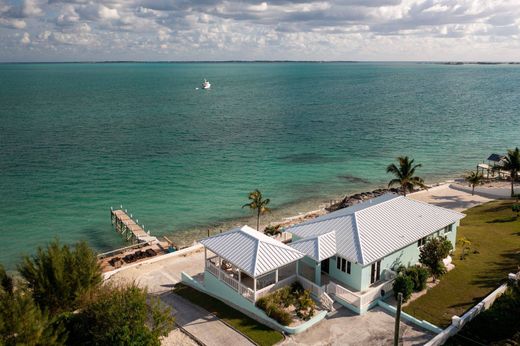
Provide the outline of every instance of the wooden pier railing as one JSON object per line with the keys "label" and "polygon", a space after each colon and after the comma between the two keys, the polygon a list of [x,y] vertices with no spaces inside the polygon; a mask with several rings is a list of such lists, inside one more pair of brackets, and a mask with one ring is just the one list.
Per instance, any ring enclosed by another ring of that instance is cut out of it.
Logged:
{"label": "wooden pier railing", "polygon": [[137,243],[158,241],[156,237],[150,236],[149,232],[146,232],[142,226],[141,226],[133,219],[131,214],[129,216],[126,210],[121,209],[115,210],[111,209],[111,220],[114,227],[117,232],[123,235],[127,241],[131,241]]}

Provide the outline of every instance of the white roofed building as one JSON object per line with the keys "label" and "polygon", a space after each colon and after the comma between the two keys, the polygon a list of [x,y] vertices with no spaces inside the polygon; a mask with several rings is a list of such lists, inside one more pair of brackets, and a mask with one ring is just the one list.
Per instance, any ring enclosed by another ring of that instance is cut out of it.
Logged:
{"label": "white roofed building", "polygon": [[[183,273],[183,281],[234,306],[253,314],[259,314],[254,302],[277,289],[297,281],[328,309],[332,309],[332,299],[358,313],[363,313],[376,304],[379,299],[386,296],[391,291],[394,271],[398,266],[415,266],[419,259],[419,250],[429,237],[445,236],[455,245],[457,227],[464,214],[393,194],[388,194],[365,202],[321,216],[309,221],[291,227],[285,230],[293,235],[293,241],[287,245],[247,226],[241,227],[201,240],[205,253],[205,270],[203,276],[196,280]],[[261,318],[266,318],[260,313]]]}
{"label": "white roofed building", "polygon": [[[342,209],[303,223],[290,227],[286,231],[293,234],[292,246],[306,254],[305,258],[300,261],[299,274],[321,286],[328,285],[330,293],[344,292],[357,311],[362,312],[363,308],[367,308],[359,297],[375,291],[379,297],[381,289],[385,295],[392,286],[387,283],[395,277],[393,271],[399,266],[411,266],[417,264],[419,259],[419,249],[425,242],[428,237],[445,236],[455,245],[457,227],[464,214],[394,194],[387,194],[377,198]],[[317,239],[328,237],[320,242]],[[335,251],[329,249],[334,245]],[[309,244],[315,244],[314,249]]]}

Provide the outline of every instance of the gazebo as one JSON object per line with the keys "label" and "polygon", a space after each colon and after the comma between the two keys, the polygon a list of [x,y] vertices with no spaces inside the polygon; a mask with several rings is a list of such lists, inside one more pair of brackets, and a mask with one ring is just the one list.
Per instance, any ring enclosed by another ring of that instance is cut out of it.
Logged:
{"label": "gazebo", "polygon": [[205,266],[204,281],[208,280],[207,275],[211,275],[226,284],[242,296],[253,303],[262,296],[284,285],[288,285],[296,280],[298,260],[304,257],[303,253],[247,226],[243,226],[199,241],[204,245],[205,257]]}

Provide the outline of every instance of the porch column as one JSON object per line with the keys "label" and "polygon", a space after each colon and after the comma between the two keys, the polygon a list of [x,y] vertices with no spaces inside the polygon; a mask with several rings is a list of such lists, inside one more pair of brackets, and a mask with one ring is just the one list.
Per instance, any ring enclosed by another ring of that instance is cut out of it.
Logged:
{"label": "porch column", "polygon": [[316,264],[315,271],[315,284],[321,287],[321,262],[317,262]]}
{"label": "porch column", "polygon": [[208,248],[204,247],[204,260],[205,258],[204,262],[205,270],[207,269],[207,249]]}
{"label": "porch column", "polygon": [[241,273],[240,269],[237,270],[238,280],[239,284],[241,284]]}
{"label": "porch column", "polygon": [[220,256],[219,257],[219,269],[218,267],[219,271],[219,280],[221,280],[222,276],[222,260]]}
{"label": "porch column", "polygon": [[278,269],[278,267],[275,272],[275,283],[279,282],[278,281],[279,274],[278,276],[279,273]]}
{"label": "porch column", "polygon": [[296,275],[298,278],[299,274],[299,261],[300,260],[296,261]]}

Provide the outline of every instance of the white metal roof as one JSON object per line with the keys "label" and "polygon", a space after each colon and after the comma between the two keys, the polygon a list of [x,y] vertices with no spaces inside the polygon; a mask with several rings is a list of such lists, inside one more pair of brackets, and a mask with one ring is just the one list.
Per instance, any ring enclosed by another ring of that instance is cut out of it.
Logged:
{"label": "white metal roof", "polygon": [[270,237],[247,226],[243,226],[199,241],[207,248],[231,263],[247,274],[252,277],[257,277],[295,261],[304,257],[303,253],[284,244]]}
{"label": "white metal roof", "polygon": [[308,256],[316,261],[320,262],[325,259],[334,256],[336,253],[336,240],[335,231],[330,231],[330,232],[323,234],[316,235],[296,241],[290,244],[290,246],[302,252]]}
{"label": "white metal roof", "polygon": [[304,238],[327,233],[331,231],[336,231],[336,246],[337,254],[341,256],[364,265],[371,263],[415,242],[420,239],[462,219],[465,215],[454,211],[393,194],[388,194],[314,219],[287,229],[287,231],[299,237]]}

